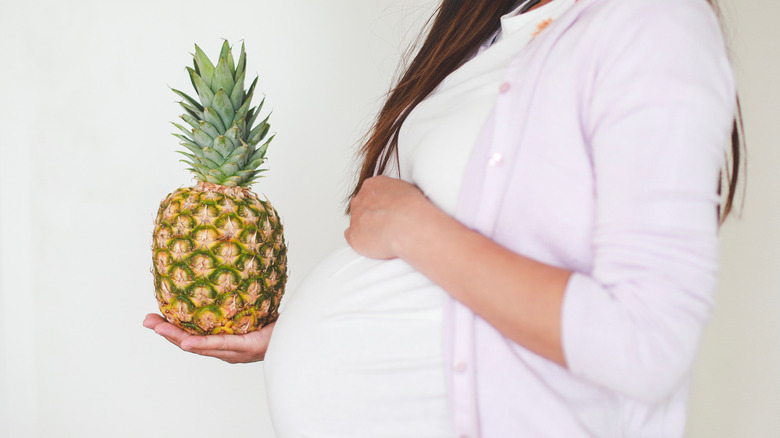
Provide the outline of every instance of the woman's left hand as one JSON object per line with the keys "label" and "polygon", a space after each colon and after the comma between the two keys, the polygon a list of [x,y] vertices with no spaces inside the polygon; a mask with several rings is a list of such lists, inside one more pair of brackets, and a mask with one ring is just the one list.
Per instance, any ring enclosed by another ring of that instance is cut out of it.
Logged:
{"label": "woman's left hand", "polygon": [[410,237],[422,220],[436,208],[416,186],[402,180],[383,176],[377,176],[364,180],[359,193],[350,201],[350,226],[344,233],[347,241],[357,253],[368,257],[379,259],[390,259],[398,257],[402,240]]}
{"label": "woman's left hand", "polygon": [[254,331],[241,335],[209,335],[205,336],[191,335],[178,327],[166,321],[160,314],[148,314],[145,319],[143,325],[152,330],[185,351],[201,355],[214,357],[229,363],[250,363],[264,360],[274,326],[274,322]]}

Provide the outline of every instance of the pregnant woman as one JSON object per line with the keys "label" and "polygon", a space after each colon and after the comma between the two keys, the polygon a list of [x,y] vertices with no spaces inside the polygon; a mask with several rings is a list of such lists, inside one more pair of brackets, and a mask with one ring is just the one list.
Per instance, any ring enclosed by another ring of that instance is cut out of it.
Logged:
{"label": "pregnant woman", "polygon": [[[422,47],[388,98],[362,150],[363,165],[352,198],[345,246],[324,260],[288,297],[276,323],[244,336],[190,336],[153,314],[144,323],[185,350],[234,362],[265,361],[266,384],[273,423],[279,437],[682,437],[684,428],[690,368],[712,303],[716,277],[719,221],[730,211],[739,163],[735,87],[717,18],[707,0],[489,0],[471,1],[443,0]],[[732,157],[724,206],[720,208],[720,183],[730,138]]]}

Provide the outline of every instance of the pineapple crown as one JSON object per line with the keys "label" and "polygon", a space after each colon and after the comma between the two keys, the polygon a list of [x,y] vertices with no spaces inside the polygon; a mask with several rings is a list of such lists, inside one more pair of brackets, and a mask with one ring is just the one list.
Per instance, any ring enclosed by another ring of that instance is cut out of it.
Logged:
{"label": "pineapple crown", "polygon": [[264,99],[255,107],[250,109],[251,100],[258,80],[257,76],[248,89],[244,89],[246,57],[243,42],[237,65],[235,64],[230,45],[224,41],[218,60],[215,66],[199,47],[195,44],[194,68],[187,67],[191,81],[198,95],[199,101],[176,89],[171,89],[183,99],[180,104],[186,112],[180,116],[192,129],[173,123],[183,134],[175,133],[187,151],[178,151],[188,158],[182,161],[192,166],[187,170],[192,171],[200,181],[231,187],[245,187],[256,181],[266,169],[259,169],[265,160],[266,150],[273,136],[260,145],[269,131],[268,117],[252,128],[263,105]]}

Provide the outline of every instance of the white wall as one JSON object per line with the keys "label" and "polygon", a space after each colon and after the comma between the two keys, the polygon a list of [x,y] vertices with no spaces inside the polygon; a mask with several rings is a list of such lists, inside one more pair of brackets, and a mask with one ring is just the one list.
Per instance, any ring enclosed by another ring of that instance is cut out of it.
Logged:
{"label": "white wall", "polygon": [[[269,150],[271,171],[254,189],[268,196],[283,216],[290,245],[291,287],[325,254],[340,242],[345,222],[341,202],[351,180],[348,176],[355,144],[368,125],[414,27],[436,1],[432,0],[184,1],[110,1],[0,0],[0,381],[0,438],[218,436],[232,435],[273,437],[267,418],[261,364],[230,365],[180,352],[140,326],[143,315],[156,309],[149,270],[152,221],[159,201],[171,190],[190,183],[168,123],[180,114],[169,86],[190,89],[184,68],[195,41],[213,55],[223,39],[246,40],[249,72],[258,72],[277,137]],[[770,0],[731,0],[726,4],[745,112],[751,162],[744,216],[723,229],[723,268],[719,302],[695,372],[689,438],[778,437],[780,405],[780,230],[778,128],[778,88],[772,85],[779,67],[775,18],[780,16],[780,4]]]}
{"label": "white wall", "polygon": [[744,113],[748,161],[746,194],[742,218],[727,223],[722,230],[722,266],[716,308],[694,371],[692,402],[688,433],[689,438],[780,438],[780,147],[780,84],[777,79],[780,68],[780,33],[777,28],[780,17],[780,2],[773,0],[720,0],[726,21]]}
{"label": "white wall", "polygon": [[342,212],[353,148],[371,118],[396,66],[409,29],[426,1],[214,1],[0,0],[0,223],[2,310],[0,437],[56,437],[273,436],[267,419],[261,364],[235,366],[183,353],[140,325],[145,314],[156,310],[150,268],[150,241],[154,214],[164,195],[192,181],[174,150],[179,149],[170,124],[181,113],[169,88],[191,89],[184,65],[190,65],[194,42],[213,56],[227,37],[232,43],[246,40],[249,73],[260,73],[259,90],[268,95],[266,109],[273,109],[272,128],[278,134],[269,150],[269,175],[253,187],[268,196],[283,216],[290,248],[291,286],[341,240],[345,222]]}

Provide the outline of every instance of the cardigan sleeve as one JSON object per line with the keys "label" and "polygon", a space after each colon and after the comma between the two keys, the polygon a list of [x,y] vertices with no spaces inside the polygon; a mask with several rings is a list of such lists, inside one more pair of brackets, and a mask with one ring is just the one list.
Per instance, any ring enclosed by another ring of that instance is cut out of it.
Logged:
{"label": "cardigan sleeve", "polygon": [[604,47],[595,49],[596,69],[584,108],[583,126],[591,148],[596,204],[596,222],[594,234],[594,260],[592,272],[572,274],[565,293],[562,314],[562,342],[569,367],[574,374],[629,397],[649,403],[662,401],[678,386],[690,370],[713,299],[718,262],[717,186],[734,115],[735,94],[734,83],[717,19],[705,1],[661,0],[628,2],[642,7],[626,8],[612,17],[613,24],[603,32]]}

